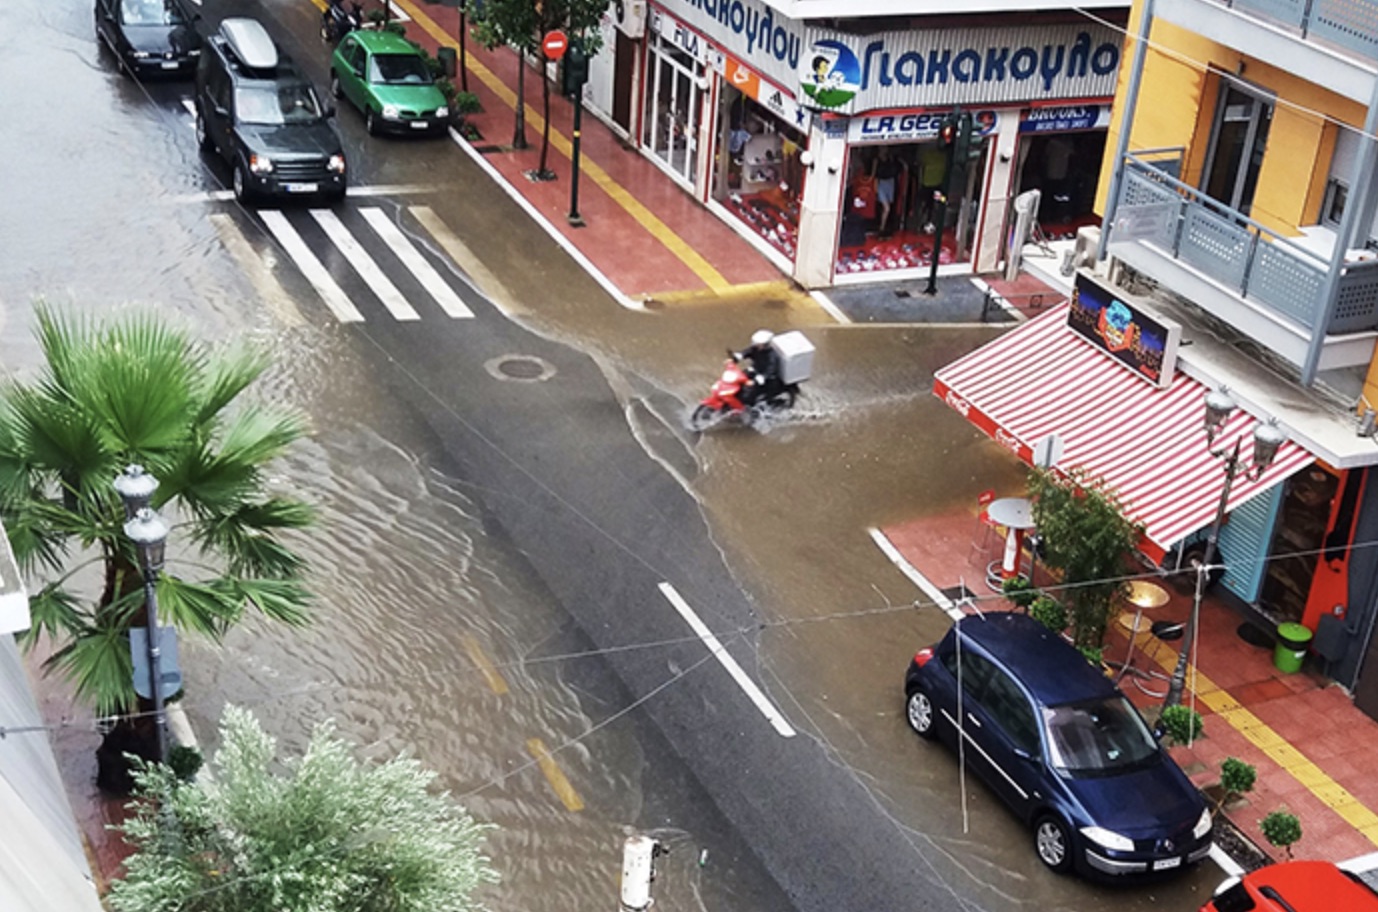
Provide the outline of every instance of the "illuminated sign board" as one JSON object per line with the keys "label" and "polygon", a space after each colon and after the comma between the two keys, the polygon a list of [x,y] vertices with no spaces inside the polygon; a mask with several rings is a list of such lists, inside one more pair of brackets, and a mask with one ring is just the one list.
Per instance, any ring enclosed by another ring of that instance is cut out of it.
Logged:
{"label": "illuminated sign board", "polygon": [[1123,301],[1115,289],[1101,283],[1082,272],[1077,277],[1068,317],[1069,328],[1125,367],[1159,388],[1166,388],[1172,381],[1181,333],[1181,325]]}

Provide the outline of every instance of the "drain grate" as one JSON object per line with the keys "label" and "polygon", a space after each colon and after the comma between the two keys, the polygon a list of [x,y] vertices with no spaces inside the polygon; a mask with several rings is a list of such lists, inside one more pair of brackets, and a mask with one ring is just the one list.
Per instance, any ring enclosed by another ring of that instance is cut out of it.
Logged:
{"label": "drain grate", "polygon": [[556,374],[556,368],[544,359],[534,356],[510,354],[486,361],[485,368],[489,374],[497,379],[528,383],[544,382]]}

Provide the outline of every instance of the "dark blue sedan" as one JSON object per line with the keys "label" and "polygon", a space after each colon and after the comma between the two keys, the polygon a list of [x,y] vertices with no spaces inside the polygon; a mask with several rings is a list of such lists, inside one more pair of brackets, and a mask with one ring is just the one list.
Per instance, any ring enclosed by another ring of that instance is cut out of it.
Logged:
{"label": "dark blue sedan", "polygon": [[[1201,795],[1157,742],[1143,719],[1115,685],[1058,635],[1024,614],[990,613],[961,618],[937,646],[921,650],[910,663],[905,685],[907,722],[921,737],[942,739],[954,748],[962,736],[971,768],[1031,827],[1038,857],[1052,870],[1113,875],[1145,874],[1185,867],[1207,856],[1211,845],[1211,815]],[[958,716],[958,680],[963,692]]]}

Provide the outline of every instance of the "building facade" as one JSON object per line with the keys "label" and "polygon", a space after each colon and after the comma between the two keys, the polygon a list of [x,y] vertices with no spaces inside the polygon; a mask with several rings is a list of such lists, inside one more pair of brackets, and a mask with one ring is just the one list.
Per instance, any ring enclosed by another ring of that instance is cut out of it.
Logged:
{"label": "building facade", "polygon": [[[1359,707],[1378,717],[1378,662],[1370,661],[1378,599],[1378,486],[1367,483],[1378,458],[1374,429],[1378,397],[1378,246],[1375,135],[1378,123],[1378,0],[1315,0],[1307,4],[1252,0],[1135,0],[1096,202],[1105,220],[1095,266],[1078,275],[1078,295],[1056,332],[1041,319],[997,342],[1008,352],[1024,337],[1022,356],[1084,366],[1090,384],[1040,407],[1061,416],[1052,424],[1029,421],[1027,406],[994,400],[991,385],[975,386],[970,363],[939,372],[940,392],[973,414],[1000,413],[991,425],[1021,448],[1030,434],[1065,433],[1067,459],[1108,479],[1149,532],[1145,553],[1165,566],[1178,565],[1207,532],[1225,487],[1225,473],[1201,429],[1205,392],[1224,389],[1241,408],[1213,444],[1217,454],[1239,441],[1247,465],[1254,427],[1274,423],[1288,440],[1274,465],[1256,479],[1241,472],[1230,493],[1219,541],[1222,587],[1246,619],[1267,630],[1290,621],[1313,632],[1312,651],[1330,676],[1353,689]],[[1127,352],[1158,368],[1152,387],[1125,387],[1114,359]],[[1095,325],[1102,344],[1095,358],[1074,325],[1078,314]]]}
{"label": "building facade", "polygon": [[[634,0],[612,5],[605,22],[604,55],[584,93],[588,106],[800,284],[810,288],[925,275],[935,252],[944,271],[992,270],[1002,262],[1012,200],[1023,189],[1044,191],[1043,225],[1050,233],[1071,235],[1082,224],[1097,222],[1092,205],[1121,56],[1123,0],[1076,4],[1099,14],[1014,2],[970,3],[959,17],[926,0],[901,3],[866,0],[840,5],[797,0]],[[974,122],[973,162],[951,173],[939,127],[953,111],[966,111]]]}

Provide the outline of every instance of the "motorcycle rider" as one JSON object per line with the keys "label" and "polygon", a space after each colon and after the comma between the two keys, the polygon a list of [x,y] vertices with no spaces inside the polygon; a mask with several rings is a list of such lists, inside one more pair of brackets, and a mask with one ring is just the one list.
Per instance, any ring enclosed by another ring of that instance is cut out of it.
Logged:
{"label": "motorcycle rider", "polygon": [[749,404],[763,397],[768,398],[776,394],[781,386],[779,357],[771,343],[774,337],[773,332],[767,329],[760,329],[751,336],[750,345],[742,351],[733,355],[739,362],[750,361],[750,368],[746,370],[751,382],[742,391],[742,399]]}

